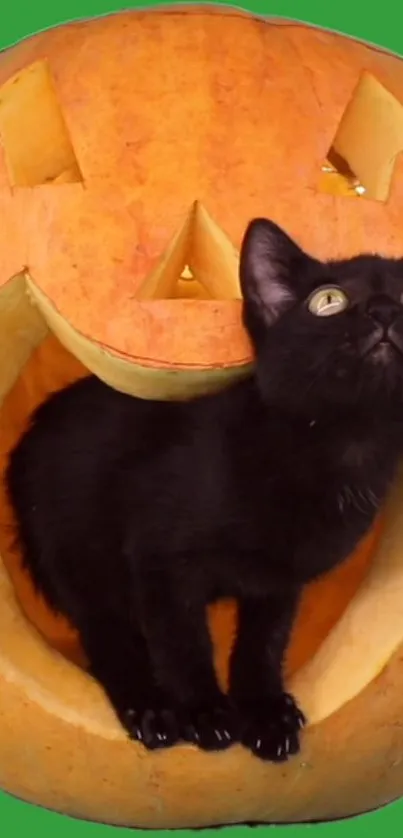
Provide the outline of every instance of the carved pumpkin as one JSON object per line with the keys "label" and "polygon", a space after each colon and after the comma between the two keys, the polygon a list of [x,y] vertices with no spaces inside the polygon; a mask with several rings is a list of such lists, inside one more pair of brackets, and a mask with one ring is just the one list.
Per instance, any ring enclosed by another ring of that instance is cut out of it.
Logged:
{"label": "carved pumpkin", "polygon": [[[402,255],[403,173],[398,156],[403,146],[403,64],[398,58],[341,37],[304,26],[258,21],[234,12],[176,11],[129,13],[44,31],[0,56],[0,210],[3,228],[0,255],[0,467],[32,408],[51,390],[91,370],[113,386],[144,397],[181,398],[216,387],[245,372],[253,359],[240,319],[237,249],[246,224],[252,216],[269,215],[318,257],[349,255],[368,249]],[[98,685],[87,675],[74,630],[49,613],[21,569],[10,539],[11,513],[3,496],[0,505],[0,716],[0,785],[15,795],[87,819],[144,827],[194,826],[245,821],[292,822],[348,816],[383,804],[403,794],[403,557],[403,478],[395,487],[381,521],[346,564],[306,591],[286,663],[291,687],[309,718],[300,754],[281,767],[263,763],[238,746],[222,754],[206,754],[186,745],[161,753],[149,753],[127,739]],[[225,683],[228,654],[236,623],[235,603],[221,603],[210,612],[218,672]]]}

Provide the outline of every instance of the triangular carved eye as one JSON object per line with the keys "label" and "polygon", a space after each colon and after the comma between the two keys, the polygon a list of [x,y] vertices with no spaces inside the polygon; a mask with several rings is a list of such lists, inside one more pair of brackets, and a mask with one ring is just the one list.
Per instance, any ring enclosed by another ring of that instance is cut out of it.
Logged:
{"label": "triangular carved eye", "polygon": [[372,200],[387,201],[389,196],[394,167],[397,157],[403,150],[403,106],[378,80],[368,73],[364,73],[360,79],[353,95],[345,110],[335,137],[324,162],[318,186],[319,190],[328,194],[361,197]]}
{"label": "triangular carved eye", "polygon": [[178,231],[153,271],[145,280],[138,293],[138,299],[170,299],[187,298],[211,300],[235,300],[241,298],[241,294],[238,276],[239,255],[224,233],[213,220],[200,202],[196,201],[191,207],[182,227]]}
{"label": "triangular carved eye", "polygon": [[39,61],[23,69],[0,88],[0,137],[3,148],[11,186],[18,187],[30,187],[48,184],[82,182],[83,179],[67,128],[47,61]]}

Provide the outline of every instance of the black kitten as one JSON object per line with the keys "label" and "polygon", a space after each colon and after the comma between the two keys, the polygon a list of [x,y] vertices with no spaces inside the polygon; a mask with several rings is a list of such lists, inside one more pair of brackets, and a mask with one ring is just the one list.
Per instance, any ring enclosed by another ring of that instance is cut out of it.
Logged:
{"label": "black kitten", "polygon": [[[298,751],[304,716],[284,689],[281,666],[303,585],[345,560],[371,525],[391,483],[403,443],[403,261],[371,256],[324,264],[308,256],[273,223],[256,219],[246,231],[241,254],[241,279],[244,296],[244,320],[257,354],[254,374],[222,392],[183,403],[151,402],[122,395],[91,376],[56,394],[36,411],[30,427],[12,452],[6,477],[26,566],[49,603],[77,626],[94,676],[101,682],[128,733],[149,748],[169,746],[183,739],[206,749],[221,749],[238,740],[262,758],[279,761]],[[213,668],[211,644],[206,621],[206,604],[223,595],[239,601],[239,631],[231,661],[229,696],[220,691]]]}

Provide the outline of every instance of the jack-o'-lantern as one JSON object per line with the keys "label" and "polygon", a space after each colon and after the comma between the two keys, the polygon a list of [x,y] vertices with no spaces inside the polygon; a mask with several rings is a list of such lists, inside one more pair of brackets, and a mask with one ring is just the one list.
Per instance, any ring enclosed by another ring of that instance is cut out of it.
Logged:
{"label": "jack-o'-lantern", "polygon": [[[403,63],[396,57],[345,38],[301,25],[264,22],[236,13],[184,9],[144,13],[126,13],[43,32],[0,56],[0,207],[2,231],[0,254],[0,450],[2,467],[31,410],[50,391],[90,370],[118,389],[147,398],[184,398],[219,387],[248,371],[254,359],[242,322],[237,250],[249,219],[269,215],[313,255],[328,258],[374,249],[386,255],[402,255],[403,173],[399,157],[403,144]],[[291,687],[309,719],[300,754],[283,766],[262,763],[239,745],[222,754],[206,754],[188,745],[153,754],[127,739],[97,683],[86,673],[74,629],[52,615],[33,590],[10,541],[11,511],[1,496],[0,635],[0,786],[18,796],[76,816],[112,823],[155,828],[241,822],[294,822],[342,817],[377,807],[403,794],[403,518],[403,480],[398,480],[378,525],[343,566],[306,590],[286,663]],[[210,612],[219,675],[225,680],[229,649],[236,626],[236,604],[222,602]]]}

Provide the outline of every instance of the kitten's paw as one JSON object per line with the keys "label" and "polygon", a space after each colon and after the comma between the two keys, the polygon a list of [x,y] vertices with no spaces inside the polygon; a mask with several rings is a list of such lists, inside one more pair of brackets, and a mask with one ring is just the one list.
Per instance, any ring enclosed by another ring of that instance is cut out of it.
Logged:
{"label": "kitten's paw", "polygon": [[241,720],[241,740],[243,745],[248,748],[257,756],[264,760],[276,762],[282,762],[299,752],[300,748],[299,738],[301,730],[306,722],[305,717],[298,707],[293,697],[286,693],[245,704],[240,707]]}
{"label": "kitten's paw", "polygon": [[210,751],[225,750],[239,740],[239,729],[235,712],[228,703],[223,701],[217,704],[207,705],[183,710],[180,715],[182,736],[185,741],[196,745],[203,750]]}
{"label": "kitten's paw", "polygon": [[154,709],[150,707],[137,710],[131,708],[127,709],[123,715],[122,721],[131,739],[135,740],[141,743],[149,750],[153,750],[171,747],[177,744],[180,738],[180,734],[175,713],[171,709],[165,708]]}

